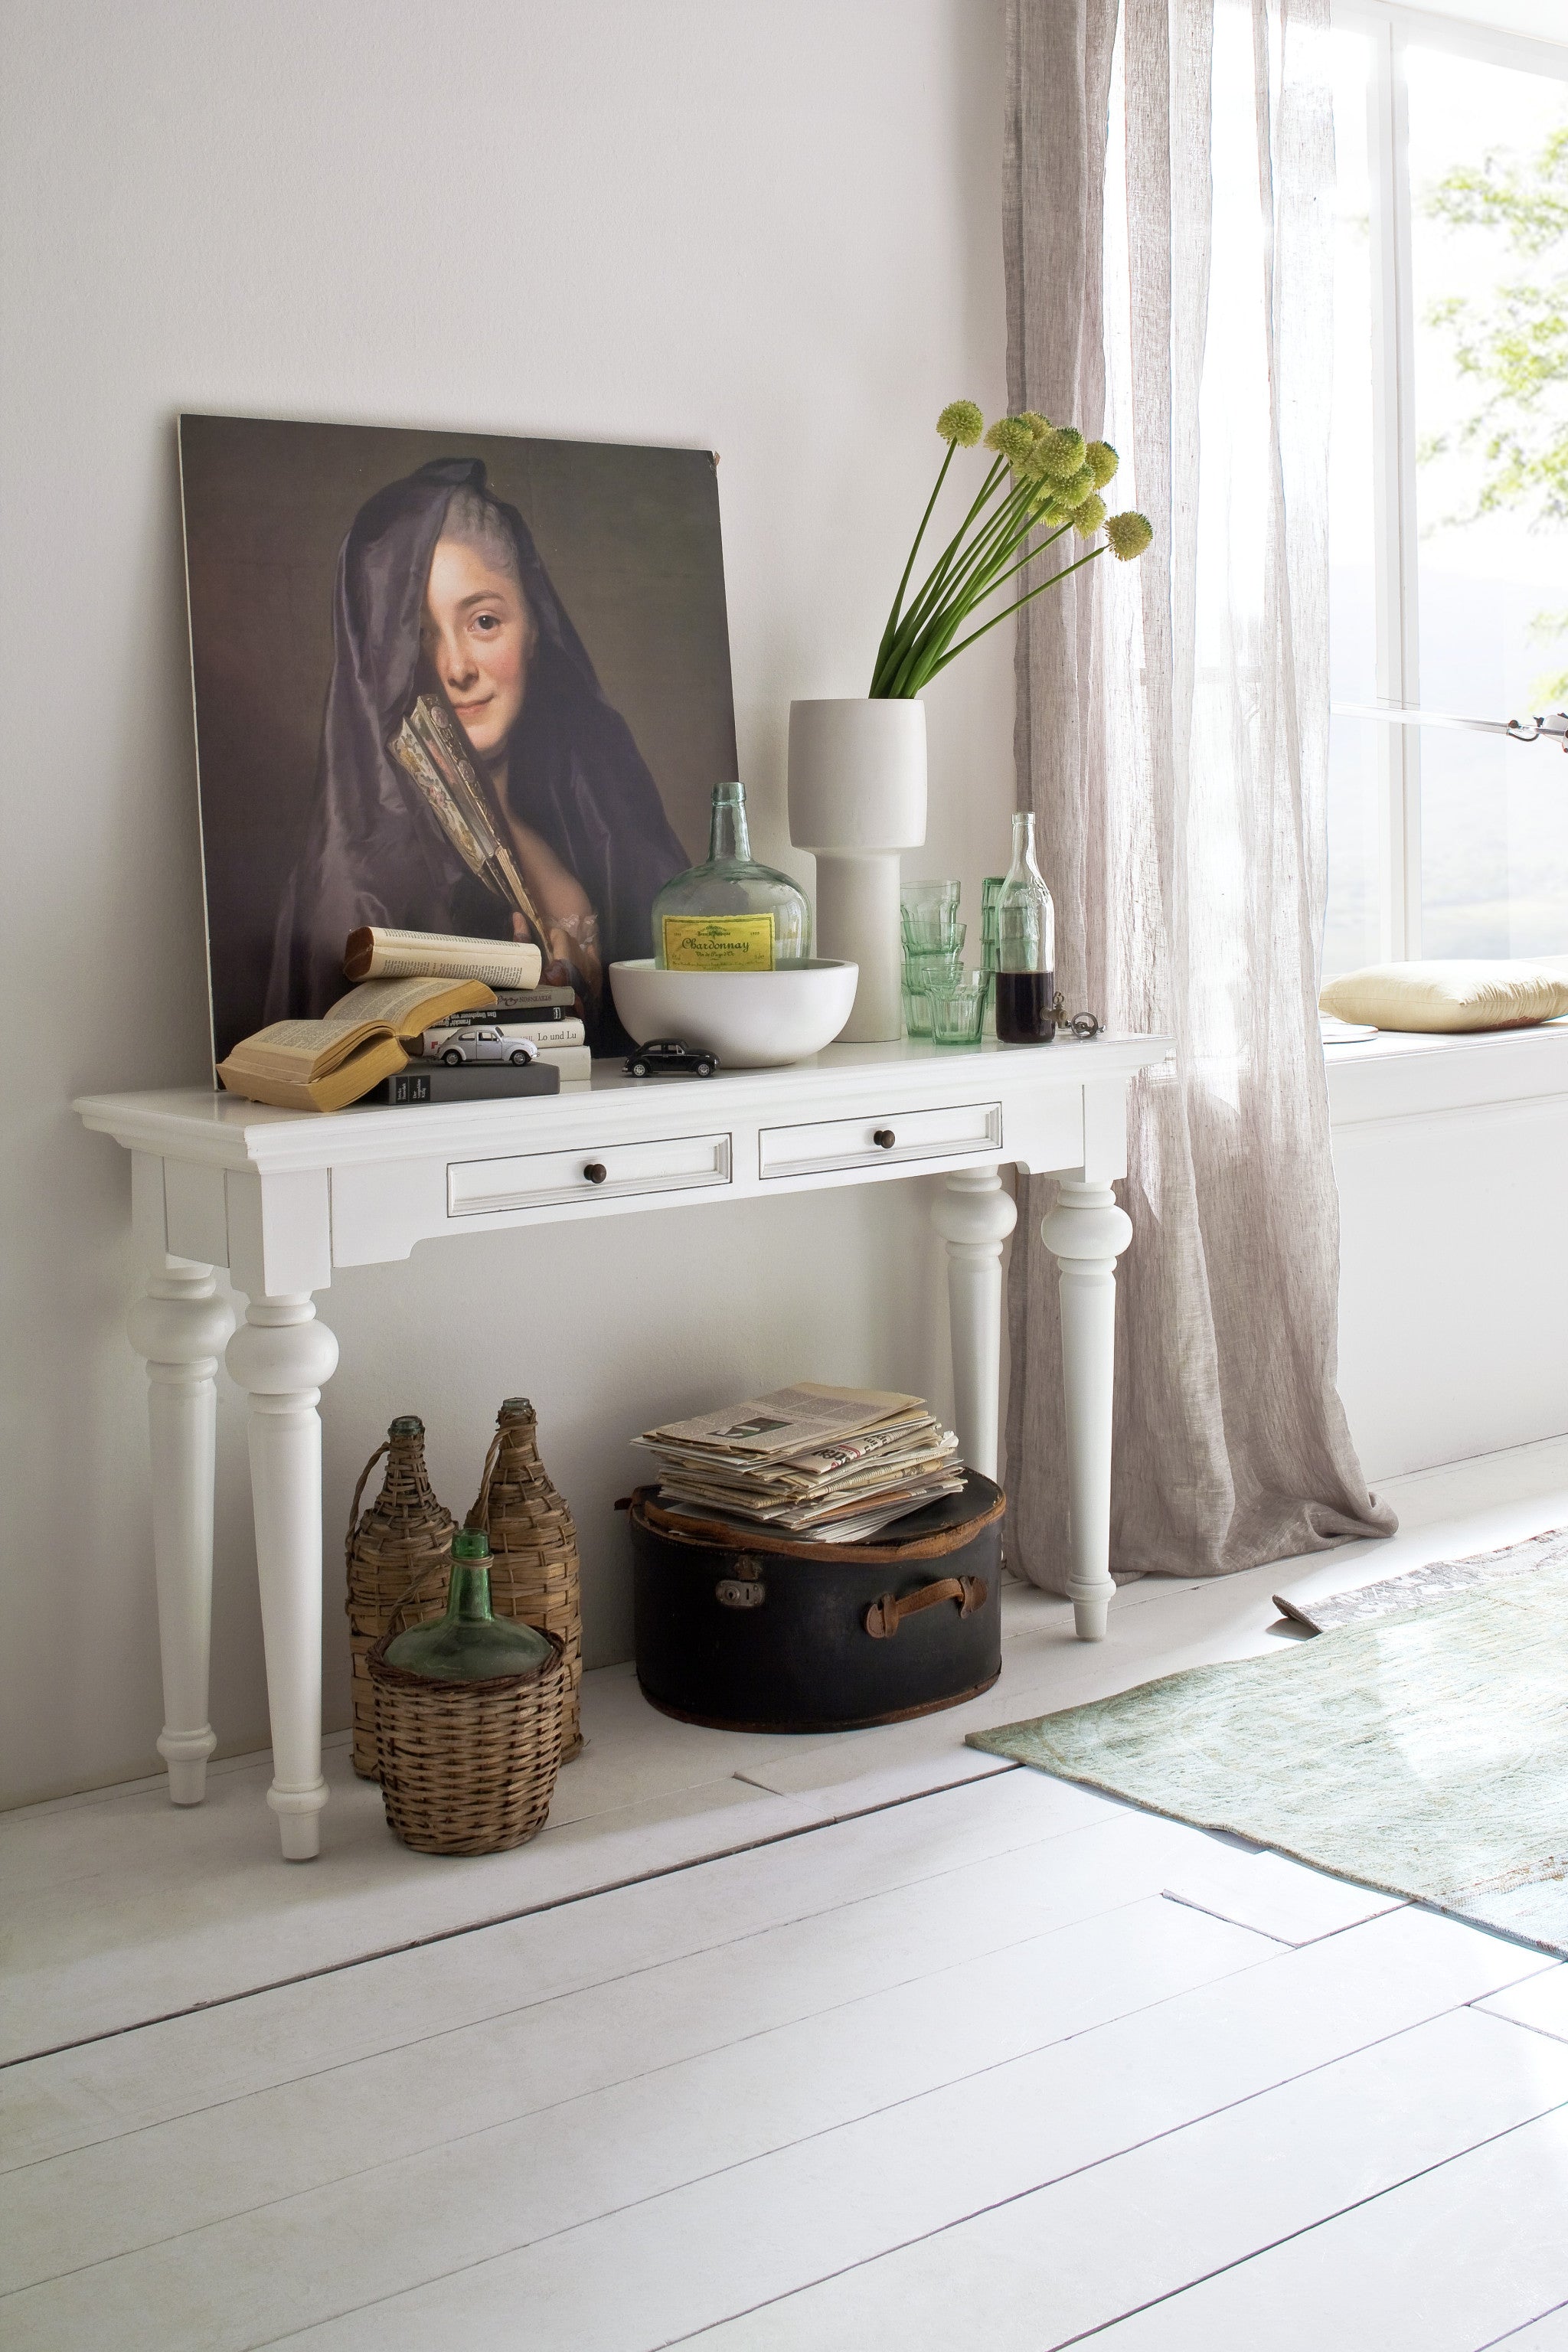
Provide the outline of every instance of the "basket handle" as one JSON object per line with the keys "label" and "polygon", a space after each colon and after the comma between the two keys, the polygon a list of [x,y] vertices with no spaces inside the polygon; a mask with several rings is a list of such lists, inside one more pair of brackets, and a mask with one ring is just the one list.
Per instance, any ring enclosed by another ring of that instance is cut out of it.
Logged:
{"label": "basket handle", "polygon": [[[352,1549],[360,1512],[360,1505],[367,1480],[377,1462],[390,1451],[390,1440],[384,1440],[372,1454],[361,1473],[353,1497],[345,1538],[345,1572],[352,1571]],[[428,1580],[435,1568],[442,1564],[446,1555],[437,1551],[416,1571],[392,1611],[387,1622],[387,1632],[394,1630],[405,1610]],[[353,1612],[353,1589],[345,1596],[345,1612]]]}
{"label": "basket handle", "polygon": [[398,1622],[405,1611],[417,1596],[437,1568],[449,1565],[449,1541],[447,1549],[432,1554],[412,1578],[389,1615],[386,1629],[387,1633],[398,1629]]}
{"label": "basket handle", "polygon": [[353,1493],[345,1537],[345,1570],[352,1564],[352,1548],[360,1512],[360,1505],[367,1480],[377,1461],[390,1451],[390,1440],[384,1440],[372,1454],[361,1473]]}
{"label": "basket handle", "polygon": [[984,1604],[988,1589],[983,1578],[947,1576],[901,1598],[886,1592],[868,1607],[864,1622],[867,1633],[875,1639],[892,1638],[905,1618],[948,1601],[958,1601],[961,1618],[970,1616]]}
{"label": "basket handle", "polygon": [[498,1426],[491,1438],[485,1458],[479,1494],[465,1521],[466,1528],[488,1529],[489,1492],[501,1444],[507,1433],[503,1424]]}

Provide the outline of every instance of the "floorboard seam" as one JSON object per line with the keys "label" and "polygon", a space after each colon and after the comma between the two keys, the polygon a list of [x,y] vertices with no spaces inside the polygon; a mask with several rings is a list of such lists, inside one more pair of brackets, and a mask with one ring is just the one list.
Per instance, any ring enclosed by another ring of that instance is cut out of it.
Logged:
{"label": "floorboard seam", "polygon": [[114,2027],[1,2059],[0,2071],[84,2048],[299,1984],[316,1980],[406,1952],[422,1949],[549,1912],[779,1844],[942,1794],[985,1786],[1002,1775],[984,1774],[932,1786],[731,1845],[542,1901],[384,1946],[338,1961],[329,1962]]}
{"label": "floorboard seam", "polygon": [[[856,1910],[861,1904],[880,1899],[873,1894],[832,1906],[826,1912],[801,1914],[798,1917],[753,1929],[713,1944],[700,1946],[668,1958],[651,1961],[612,1976],[520,2004],[411,2036],[407,2040],[312,2067],[300,2074],[216,2098],[201,2105],[182,2109],[177,2114],[128,2127],[125,2131],[110,2133],[98,2139],[82,2142],[0,2170],[0,2182],[23,2176],[44,2166],[66,2161],[96,2148],[108,2147],[167,2129],[198,2116],[213,2114],[308,2082],[327,2080],[333,2074],[424,2047],[437,2040],[527,2015],[530,2011],[543,2008],[557,2000],[574,1999],[581,1993],[602,1993],[616,1986],[664,1969],[727,1950],[743,1952],[744,1946],[759,1937],[797,1926],[805,1926]],[[480,2136],[486,2131],[504,2128],[547,2114],[579,2098],[595,2096],[629,2083],[645,2081],[676,2067],[731,2049],[739,2049],[774,2032],[784,2031],[819,2018],[828,2018],[861,2000],[901,1990],[925,1980],[921,1975],[896,1979],[868,1991],[825,2003],[821,2008],[801,2012],[798,2017],[782,2019],[750,2032],[737,2034],[731,2040],[684,2053],[680,2056],[558,2098],[475,2127],[472,2132],[456,2134],[448,2140],[432,2144],[432,2147],[458,2146],[466,2138]],[[1056,1926],[966,1954],[924,1974],[932,1978],[956,1968],[978,1965],[1031,1943],[1042,1942],[1054,1936],[1065,1934],[1158,1897],[1146,1893],[1132,1895],[1063,1921]],[[942,1878],[953,1874],[941,1873],[937,1876],[910,1883],[921,1887],[939,1885]],[[331,2176],[333,2183],[359,2177],[353,2171]],[[171,2232],[169,2240],[148,2241],[148,2244],[166,2242],[184,2232]],[[1229,1973],[1241,1973],[1258,1962],[1250,1962]],[[411,2160],[407,2156],[386,2160],[395,2162]],[[374,2164],[361,2168],[362,2172],[377,2168]],[[1122,2013],[1129,2016],[1140,2013],[1135,2009]],[[991,2070],[981,2067],[976,2075]],[[1057,2045],[1047,2043],[1037,2047],[1046,2048]],[[1234,1926],[1237,1923],[1224,1921],[1224,1925]],[[1075,2036],[1061,2036],[1063,2042]],[[970,2078],[954,2076],[953,2081]],[[1009,2059],[996,2063],[1012,2063]]]}
{"label": "floorboard seam", "polygon": [[[1471,2004],[1457,2003],[1450,2008],[1439,2010],[1347,2051],[1337,2051],[1333,2056],[1236,2098],[1223,2102],[1217,2106],[1185,2117],[1180,2122],[1082,2164],[1070,2167],[1061,2173],[1026,2186],[1023,2189],[968,2213],[958,2215],[931,2231],[917,2233],[914,2238],[878,2251],[860,2261],[844,2265],[841,2271],[821,2274],[821,2279],[804,2282],[800,2287],[792,2288],[747,2309],[761,2309],[834,2277],[843,2275],[931,2238],[942,2235],[993,2210],[999,2210],[1064,2181],[1093,2171],[1121,2158],[1174,2137],[1216,2116],[1247,2105],[1296,2082],[1306,2080],[1330,2067],[1400,2039],[1405,2034],[1422,2030],[1443,2017],[1468,2008]],[[342,2311],[322,2315],[310,2321],[305,2327],[290,2331],[289,2336],[258,2340],[256,2345],[246,2347],[246,2352],[272,2352],[272,2348],[331,2321],[351,2316],[357,2311],[373,2309],[384,2303],[390,2303],[494,2263],[507,2260],[516,2254],[571,2235],[577,2231],[647,2205],[658,2203],[662,2198],[677,2194],[768,2160],[793,2148],[809,2146],[812,2142],[826,2139],[856,2125],[913,2105],[921,2099],[932,2095],[932,2090],[911,2093],[908,2097],[889,2101],[883,2106],[867,2110],[863,2115],[826,2126],[816,2131],[803,2133],[795,2139],[780,2142],[776,2147],[719,2167],[710,2173],[694,2175],[689,2179],[653,2192],[647,2197],[629,2199],[623,2204],[608,2208],[604,2212],[564,2224],[560,2229],[543,2232],[537,2238],[528,2239],[444,2271],[437,2271],[412,2285],[391,2290],[386,2295],[373,2298],[367,2303],[348,2306]],[[954,2087],[957,2083],[979,2080],[986,2074],[1001,2072],[1039,2053],[1037,2050],[1017,2053],[986,2067],[977,2068],[968,2074],[953,2078],[952,2084],[935,2086],[938,2090]],[[1120,2018],[1080,2029],[1078,2032],[1064,2035],[1055,2042],[1039,2045],[1039,2049],[1058,2048],[1121,2021]],[[81,2266],[78,2271],[57,2273],[58,2278],[79,2276],[87,2272],[129,2257],[110,2254]],[[1181,1993],[1173,1993],[1136,2010],[1122,2012],[1126,2016],[1144,2015],[1184,1996]],[[199,2224],[190,2231],[172,2232],[169,2237],[151,2242],[152,2245],[165,2245],[176,2242],[180,2237],[199,2235],[202,2230],[222,2224]],[[246,2210],[252,2212],[266,2211],[271,2204],[285,2204],[300,2195],[310,2195],[311,2191],[300,2191]],[[459,2144],[459,2138],[482,2137],[484,2132],[507,2126],[485,2126],[477,2131],[439,2144],[442,2149]],[[668,2352],[670,2346],[691,2340],[690,2333],[686,2336],[664,2340],[657,2347],[648,2347],[648,2352]],[[1537,2115],[1525,2119],[1525,2123],[1535,2123],[1543,2115],[1555,2112],[1558,2105],[1568,2107],[1567,2100],[1538,2111]],[[1205,1981],[1224,1982],[1227,1976],[1247,1973],[1247,1968],[1244,1968]],[[721,2322],[716,2320],[704,2323],[704,2327],[692,2332],[698,2336]],[[1509,2126],[1504,2132],[1489,2136],[1491,2139],[1507,2137],[1509,2132],[1524,2126],[1521,2125]],[[361,2179],[381,2168],[372,2165],[352,2178]],[[1422,2170],[1439,2170],[1442,2165],[1458,2158],[1443,2158],[1437,2164]],[[1356,2200],[1343,2210],[1354,2210],[1354,2203],[1375,2201],[1375,2196],[1389,2192],[1378,2191],[1373,2199]],[[1041,2352],[1061,2352],[1061,2346],[1041,2347]],[[1062,2347],[1083,2339],[1076,2336],[1060,2340]],[[747,2315],[743,2311],[724,2315],[725,2320]],[[10,2291],[14,2294],[36,2292],[35,2286]],[[1277,2243],[1287,2242],[1289,2236],[1304,2234],[1304,2231],[1289,2233]],[[1171,2298],[1162,2296],[1152,2299],[1151,2307]],[[1251,1967],[1268,1965],[1267,1960],[1247,1964]],[[1186,2284],[1194,2286],[1204,2283],[1201,2278]],[[1412,2179],[1422,2177],[1422,2171],[1407,2176]],[[1472,2144],[1476,2147],[1487,2145],[1488,2139]],[[405,2158],[394,2158],[388,2164],[409,2160]],[[1237,2266],[1234,2264],[1220,2265],[1220,2270]],[[1270,2250],[1266,2247],[1255,2250],[1258,2253]],[[1098,2327],[1086,2333],[1092,2335],[1100,2331]],[[0,2302],[11,2300],[8,2294],[0,2298]],[[133,2250],[138,2252],[149,2251],[146,2247]],[[1468,2154],[1472,2149],[1468,2148],[1458,2153]],[[1310,2229],[1321,2223],[1304,2225]],[[1185,2286],[1173,2292],[1186,2292]],[[1237,2260],[1253,2259],[1249,2255]]]}
{"label": "floorboard seam", "polygon": [[[1308,2079],[1311,2074],[1323,2071],[1323,2067],[1305,2069],[1300,2075],[1286,2077],[1279,2083],[1194,2117],[1164,2132],[1151,2135],[1147,2140],[1131,2143],[1124,2148],[1024,2189],[942,2224],[937,2228],[868,2256],[859,2262],[844,2265],[842,2269],[823,2274],[821,2278],[808,2282],[732,2314],[727,2315],[721,2320],[704,2323],[703,2327],[678,2337],[666,2339],[650,2352],[675,2352],[679,2346],[696,2342],[714,2328],[792,2299],[836,2278],[850,2275],[855,2271],[867,2268],[910,2247],[942,2236],[991,2213],[1001,2211],[1069,2179],[1093,2171],[1102,2165],[1119,2160],[1121,2157],[1157,2144],[1163,2139],[1176,2137],[1182,2132],[1221,2115],[1247,2105],[1254,2099],[1268,2096],[1273,2091],[1287,2087],[1290,2083]],[[1363,2205],[1372,2203],[1430,2172],[1435,2172],[1483,2147],[1538,2122],[1545,2116],[1568,2107],[1568,2101],[1554,2103],[1518,2124],[1510,2126],[1430,2166],[1421,2168],[1384,2189],[1373,2192],[1368,2198],[1354,2200],[1335,2211],[1268,2243],[1228,2263],[1220,2264],[1212,2272],[1204,2273],[1164,2294],[1150,2298],[1146,2303],[1134,2305],[1078,2334],[1040,2347],[1040,2352],[1066,2352],[1066,2347],[1089,2340],[1127,2318],[1137,2315],[1143,2311],[1155,2308],[1232,2269],[1237,2268],[1296,2237],[1306,2235]],[[1402,2032],[1416,2031],[1436,2020],[1421,2020],[1418,2025],[1401,2029],[1395,2033],[1362,2046],[1366,2049],[1381,2046],[1381,2042],[1397,2040]],[[1361,2050],[1342,2053],[1341,2057],[1324,2062],[1325,2066],[1342,2063],[1343,2059],[1362,2054]],[[1439,2011],[1438,2016],[1454,2013],[1450,2011]],[[1479,2347],[1479,2352],[1488,2352],[1488,2347]],[[1526,2326],[1536,2324],[1533,2320],[1522,2324]],[[1472,2004],[1459,2004],[1460,2008]]]}
{"label": "floorboard seam", "polygon": [[1068,2352],[1068,2347],[1090,2340],[1127,2319],[1159,2307],[1338,2221],[1350,2214],[1375,2204],[1422,2179],[1428,2179],[1483,2149],[1535,2126],[1550,2116],[1568,2111],[1568,2101],[1556,2101],[1517,2123],[1485,2136],[1460,2151],[1421,2168],[1398,2181],[1354,2200],[1231,2262],[1216,2265],[1215,2269],[1078,2334],[1041,2347],[1041,2352]]}
{"label": "floorboard seam", "polygon": [[[1530,2021],[1517,2018],[1486,2005],[1498,1995],[1486,1995],[1466,2005],[1500,2022],[1552,2041],[1561,2047],[1568,2039],[1568,2035],[1554,2032]],[[1512,1989],[1504,1987],[1505,1991]]]}
{"label": "floorboard seam", "polygon": [[[318,2193],[321,2188],[337,2186],[346,2181],[363,2181],[378,2171],[400,2165],[432,2158],[493,2133],[511,2129],[521,2124],[531,2124],[558,2110],[618,2087],[625,2082],[647,2082],[721,2051],[745,2048],[748,2043],[764,2039],[772,2032],[789,2030],[792,2025],[830,2017],[866,2000],[879,1998],[883,1991],[900,1990],[906,1984],[921,1982],[918,1976],[888,1988],[879,1988],[877,1994],[855,1996],[807,2013],[805,2018],[759,2029],[754,2032],[737,2035],[732,2041],[717,2045],[711,2050],[689,2053],[644,2070],[640,2074],[620,2078],[617,2082],[571,2094],[512,2116],[473,2126],[470,2130],[456,2132],[425,2148],[363,2165],[303,2189],[295,2189],[207,2221],[200,2221],[184,2229],[177,2229],[117,2253],[106,2254],[51,2275],[49,2280],[31,2281],[28,2284],[0,2293],[0,2304],[15,2294],[27,2293],[58,2280],[80,2275],[89,2271],[178,2242],[183,2238],[199,2236],[205,2231],[220,2227]],[[718,2167],[711,2172],[692,2175],[689,2179],[672,2184],[669,2189],[655,2191],[650,2198],[632,2198],[624,2205],[606,2209],[606,2215],[587,2217],[592,2220],[605,2218],[610,2214],[635,2210],[637,2206],[726,2175],[797,2147],[806,2146],[815,2140],[829,2137],[835,2133],[865,2123],[967,2082],[975,2081],[1040,2054],[1045,2050],[1060,2046],[1130,2017],[1140,2015],[1163,2005],[1166,2001],[1183,1997],[1176,1992],[1119,2013],[1117,2017],[1099,2022],[1019,2053],[912,2092],[813,2131],[801,2133],[796,2138],[781,2141],[775,2147]],[[1109,1906],[1107,1912],[1088,1915],[1091,1918],[1103,1918],[1158,1897],[1137,1895],[1124,1903]],[[1205,1983],[1224,1982],[1228,1977],[1246,1973],[1252,1968],[1265,1964],[1265,1959],[1244,1961],[1239,1968],[1221,1971],[1219,1975],[1202,1980]],[[565,2234],[586,2222],[574,2222],[563,2225],[562,2231],[547,2232],[541,2239],[520,2242],[523,2245],[546,2242],[551,2236]],[[1046,1932],[1046,1937],[1017,1939],[1021,1943],[1045,1939],[1051,1936],[1067,1933],[1083,1922],[1072,1921]],[[501,2256],[485,2256],[479,2260],[500,2259],[516,2248],[503,2249]],[[142,2127],[150,2133],[162,2128],[158,2124]],[[968,1960],[951,1964],[954,1967],[969,1965]],[[241,2094],[241,2101],[257,2094]],[[59,2160],[56,2158],[44,2158],[41,2163]],[[998,1951],[1016,1947],[997,1947]],[[217,2102],[219,2107],[232,2102]],[[994,1955],[979,1955],[980,1959]]]}
{"label": "floorboard seam", "polygon": [[1283,1949],[1294,1949],[1306,1948],[1292,1943],[1290,1939],[1258,1927],[1252,1922],[1240,1920],[1209,1904],[1201,1903],[1194,1897],[1178,1893],[1168,1887],[1160,1890],[1160,1898],[1218,1921],[1222,1924],[1240,1928],[1258,1935]]}
{"label": "floorboard seam", "polygon": [[1476,2348],[1476,2352],[1493,2352],[1493,2348],[1514,2339],[1527,2330],[1539,2325],[1541,2321],[1561,2313],[1568,2313],[1568,2299],[1541,2312],[1507,2332],[1503,2336],[1488,2339],[1487,2343]]}

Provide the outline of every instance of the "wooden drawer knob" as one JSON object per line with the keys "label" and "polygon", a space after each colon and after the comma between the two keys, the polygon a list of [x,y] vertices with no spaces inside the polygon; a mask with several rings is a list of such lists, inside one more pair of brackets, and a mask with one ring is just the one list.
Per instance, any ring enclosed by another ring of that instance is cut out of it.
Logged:
{"label": "wooden drawer knob", "polygon": [[875,1145],[882,1150],[891,1150],[896,1142],[896,1133],[890,1129],[883,1128],[875,1130],[872,1139]]}
{"label": "wooden drawer knob", "polygon": [[607,1171],[603,1163],[595,1160],[586,1163],[582,1172],[586,1181],[595,1185],[601,1184],[606,1180]]}

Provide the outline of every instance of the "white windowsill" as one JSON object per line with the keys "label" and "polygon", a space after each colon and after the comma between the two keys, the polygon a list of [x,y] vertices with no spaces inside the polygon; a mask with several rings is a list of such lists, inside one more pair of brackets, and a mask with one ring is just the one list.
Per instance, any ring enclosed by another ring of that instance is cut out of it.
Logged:
{"label": "white windowsill", "polygon": [[1331,1121],[1335,1129],[1384,1119],[1568,1095],[1568,1016],[1532,1028],[1449,1036],[1386,1032],[1366,1040],[1324,1045]]}

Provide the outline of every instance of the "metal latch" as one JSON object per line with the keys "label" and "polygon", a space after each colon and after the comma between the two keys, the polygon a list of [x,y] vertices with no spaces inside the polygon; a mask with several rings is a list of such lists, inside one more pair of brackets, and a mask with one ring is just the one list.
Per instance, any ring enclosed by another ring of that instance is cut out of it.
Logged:
{"label": "metal latch", "polygon": [[719,1580],[715,1587],[715,1597],[720,1605],[729,1608],[745,1610],[760,1607],[765,1600],[766,1588],[755,1562],[742,1562],[737,1564],[742,1573]]}

